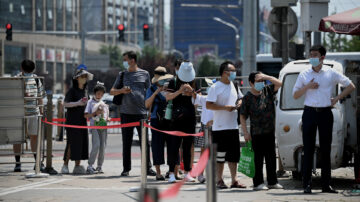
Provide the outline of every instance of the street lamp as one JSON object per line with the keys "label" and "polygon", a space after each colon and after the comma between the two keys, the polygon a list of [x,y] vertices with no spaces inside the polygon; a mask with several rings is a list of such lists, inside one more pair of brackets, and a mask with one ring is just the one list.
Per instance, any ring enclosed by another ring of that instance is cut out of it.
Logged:
{"label": "street lamp", "polygon": [[220,18],[216,17],[213,17],[213,20],[217,21],[223,24],[232,28],[235,32],[236,45],[236,49],[235,54],[236,60],[239,60],[240,58],[240,39],[239,30],[235,25],[225,21]]}

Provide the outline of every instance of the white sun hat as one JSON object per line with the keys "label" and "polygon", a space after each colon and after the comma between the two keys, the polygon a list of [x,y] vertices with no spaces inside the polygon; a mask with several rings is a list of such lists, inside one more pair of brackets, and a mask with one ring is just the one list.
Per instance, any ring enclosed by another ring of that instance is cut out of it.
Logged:
{"label": "white sun hat", "polygon": [[184,82],[190,82],[194,80],[195,76],[195,71],[191,62],[182,62],[180,66],[180,68],[178,74],[179,79]]}

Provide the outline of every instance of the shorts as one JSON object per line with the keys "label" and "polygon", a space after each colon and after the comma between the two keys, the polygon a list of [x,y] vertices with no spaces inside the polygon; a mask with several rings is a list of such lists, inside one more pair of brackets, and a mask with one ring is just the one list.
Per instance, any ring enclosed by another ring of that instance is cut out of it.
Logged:
{"label": "shorts", "polygon": [[225,163],[225,161],[230,162],[234,162],[238,163],[240,158],[240,146],[239,131],[236,129],[232,130],[212,131],[212,136],[214,145],[215,144],[217,144],[217,163]]}
{"label": "shorts", "polygon": [[27,135],[37,135],[38,133],[38,117],[28,117],[30,118],[26,118]]}

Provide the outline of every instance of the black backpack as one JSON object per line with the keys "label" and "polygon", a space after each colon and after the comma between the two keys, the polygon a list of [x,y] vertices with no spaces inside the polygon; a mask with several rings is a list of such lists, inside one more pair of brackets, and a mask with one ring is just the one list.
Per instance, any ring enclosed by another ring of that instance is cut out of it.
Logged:
{"label": "black backpack", "polygon": [[[113,103],[116,105],[120,105],[122,104],[122,100],[123,94],[120,94],[113,97]],[[120,72],[119,74],[120,78],[119,84],[114,88],[119,89],[123,88],[124,85],[123,84],[124,72]]]}

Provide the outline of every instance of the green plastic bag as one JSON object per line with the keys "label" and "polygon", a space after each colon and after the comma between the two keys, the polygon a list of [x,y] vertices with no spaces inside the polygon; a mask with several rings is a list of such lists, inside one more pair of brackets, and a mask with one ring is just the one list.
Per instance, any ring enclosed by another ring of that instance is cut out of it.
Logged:
{"label": "green plastic bag", "polygon": [[[101,118],[97,121],[94,121],[94,125],[97,126],[107,126],[107,124],[106,120],[103,119],[105,118],[99,117]],[[97,129],[100,130],[107,130],[105,129]]]}
{"label": "green plastic bag", "polygon": [[255,171],[254,154],[254,150],[253,152],[251,141],[249,141],[246,143],[246,147],[242,147],[241,150],[241,154],[238,166],[238,172],[240,172],[249,177],[252,178],[255,176]]}

